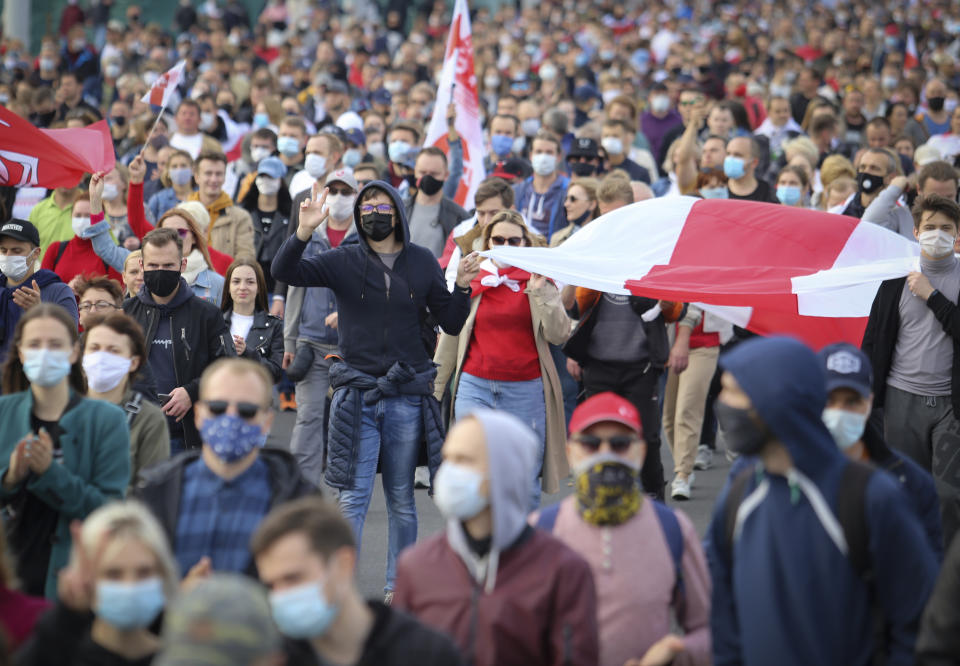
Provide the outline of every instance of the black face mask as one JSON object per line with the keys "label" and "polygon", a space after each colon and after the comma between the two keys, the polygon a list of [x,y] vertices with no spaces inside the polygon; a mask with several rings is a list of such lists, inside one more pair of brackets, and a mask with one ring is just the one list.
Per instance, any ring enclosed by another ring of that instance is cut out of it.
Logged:
{"label": "black face mask", "polygon": [[939,112],[944,109],[945,102],[945,98],[939,96],[937,97],[929,97],[927,100],[929,109],[934,112]]}
{"label": "black face mask", "polygon": [[387,238],[393,230],[393,215],[374,212],[361,216],[361,227],[364,233],[373,241],[381,241]]}
{"label": "black face mask", "polygon": [[883,178],[881,177],[865,173],[859,173],[857,177],[858,188],[861,193],[869,195],[875,193],[883,187]]}
{"label": "black face mask", "polygon": [[715,403],[714,408],[719,427],[723,430],[725,440],[730,449],[740,454],[750,456],[758,454],[772,437],[769,431],[754,415],[752,410],[732,407],[718,400]]}
{"label": "black face mask", "polygon": [[593,164],[582,162],[571,162],[570,165],[571,172],[575,175],[581,177],[586,177],[594,175],[597,169],[597,166]]}
{"label": "black face mask", "polygon": [[439,180],[428,174],[420,178],[418,186],[420,191],[421,191],[428,196],[434,195],[442,189],[445,180]]}
{"label": "black face mask", "polygon": [[161,298],[169,297],[177,288],[179,284],[181,275],[179,271],[173,270],[158,269],[156,270],[144,270],[143,275],[144,283],[150,293]]}

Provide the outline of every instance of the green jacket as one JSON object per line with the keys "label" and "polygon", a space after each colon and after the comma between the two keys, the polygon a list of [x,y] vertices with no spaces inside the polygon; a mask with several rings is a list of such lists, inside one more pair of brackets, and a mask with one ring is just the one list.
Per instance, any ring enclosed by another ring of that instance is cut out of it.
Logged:
{"label": "green jacket", "polygon": [[[57,597],[57,573],[68,564],[71,548],[70,522],[74,520],[81,520],[98,507],[113,499],[122,499],[130,478],[130,439],[124,411],[118,407],[103,401],[81,398],[79,403],[60,418],[60,425],[63,431],[60,441],[63,457],[62,464],[54,463],[40,476],[31,473],[24,482],[27,490],[60,513],[56,528],[47,575],[45,594],[50,600]],[[12,452],[19,441],[31,431],[30,419],[33,402],[32,390],[0,397],[0,479],[6,474]],[[7,491],[0,486],[0,503],[5,504],[20,490]]]}

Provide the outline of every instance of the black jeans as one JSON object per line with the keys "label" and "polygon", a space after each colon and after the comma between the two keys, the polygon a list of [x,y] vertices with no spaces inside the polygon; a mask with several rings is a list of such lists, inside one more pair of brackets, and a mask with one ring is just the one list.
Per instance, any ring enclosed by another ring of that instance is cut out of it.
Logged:
{"label": "black jeans", "polygon": [[638,363],[595,361],[591,359],[582,369],[582,379],[586,398],[607,391],[613,392],[630,401],[636,408],[640,416],[647,448],[645,460],[641,472],[641,483],[644,491],[659,500],[664,500],[665,482],[660,450],[661,413],[659,395],[659,379],[663,371],[656,368],[646,361]]}

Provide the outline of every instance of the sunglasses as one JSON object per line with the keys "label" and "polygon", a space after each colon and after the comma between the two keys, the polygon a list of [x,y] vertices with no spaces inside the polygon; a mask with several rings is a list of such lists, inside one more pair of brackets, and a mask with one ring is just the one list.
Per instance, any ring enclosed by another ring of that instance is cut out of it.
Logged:
{"label": "sunglasses", "polygon": [[617,435],[607,438],[603,438],[591,435],[580,435],[574,438],[582,447],[592,452],[598,451],[603,442],[607,442],[613,452],[620,453],[624,453],[635,443],[640,440],[636,437],[631,435]]}
{"label": "sunglasses", "polygon": [[394,207],[389,204],[383,204],[375,205],[365,204],[360,206],[361,214],[367,214],[375,212],[383,214],[392,214],[394,211]]}
{"label": "sunglasses", "polygon": [[490,243],[497,246],[508,245],[512,247],[517,247],[521,246],[524,240],[522,236],[502,237],[504,236],[490,236]]}
{"label": "sunglasses", "polygon": [[339,188],[333,187],[329,187],[328,190],[330,195],[353,195],[353,190],[348,187]]}
{"label": "sunglasses", "polygon": [[[238,415],[243,419],[248,421],[255,417],[260,410],[264,408],[257,404],[246,402],[235,402]],[[227,410],[231,403],[224,400],[210,400],[206,401],[202,401],[213,415],[218,416],[223,415]]]}

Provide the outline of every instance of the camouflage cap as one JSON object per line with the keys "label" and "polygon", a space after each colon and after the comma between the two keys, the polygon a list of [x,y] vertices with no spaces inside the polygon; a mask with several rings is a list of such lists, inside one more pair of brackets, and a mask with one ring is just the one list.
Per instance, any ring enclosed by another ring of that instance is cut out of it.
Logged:
{"label": "camouflage cap", "polygon": [[266,595],[262,587],[248,578],[231,574],[215,574],[191,590],[179,596],[167,609],[163,627],[161,652],[154,662],[155,666],[245,666],[280,649],[281,637],[274,624]]}

